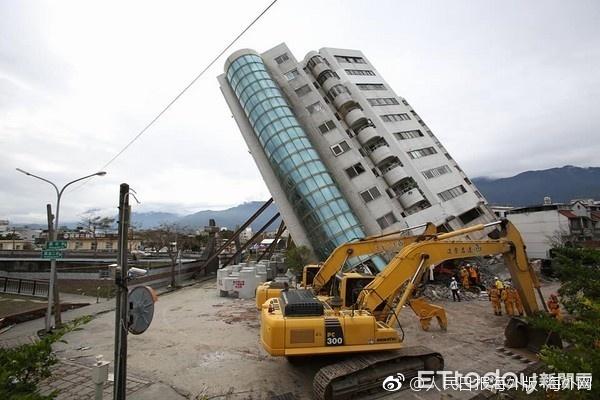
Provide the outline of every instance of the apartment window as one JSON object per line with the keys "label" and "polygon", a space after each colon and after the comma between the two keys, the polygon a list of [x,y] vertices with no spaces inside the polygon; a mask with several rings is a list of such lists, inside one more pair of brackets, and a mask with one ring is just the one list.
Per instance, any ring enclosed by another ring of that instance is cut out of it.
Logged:
{"label": "apartment window", "polygon": [[320,102],[316,102],[306,107],[307,111],[311,114],[322,111],[323,109],[323,107],[321,103]]}
{"label": "apartment window", "polygon": [[323,84],[327,79],[331,78],[335,78],[339,79],[339,76],[334,72],[330,70],[325,70],[318,76],[317,81],[320,85],[324,85]]}
{"label": "apartment window", "polygon": [[323,134],[332,130],[336,128],[336,127],[335,123],[331,120],[329,120],[325,122],[318,127],[321,133]]}
{"label": "apartment window", "polygon": [[410,157],[412,159],[416,159],[435,154],[438,152],[432,147],[428,147],[426,148],[418,149],[407,153]]}
{"label": "apartment window", "polygon": [[349,93],[349,92],[346,86],[342,84],[338,84],[334,86],[329,90],[328,95],[331,96],[332,99],[336,97],[340,94],[345,93]]}
{"label": "apartment window", "polygon": [[294,79],[300,75],[297,69],[292,69],[294,70],[289,71],[286,73],[284,75],[288,81],[290,81]]}
{"label": "apartment window", "polygon": [[394,134],[398,140],[403,140],[415,138],[422,137],[424,136],[422,132],[419,130],[412,130],[408,131],[396,132]]}
{"label": "apartment window", "polygon": [[304,85],[299,88],[295,90],[295,91],[299,98],[311,92],[309,85]]}
{"label": "apartment window", "polygon": [[482,198],[483,198],[483,197],[479,191],[477,190],[476,189],[475,194],[478,196],[476,197]]}
{"label": "apartment window", "polygon": [[467,192],[464,186],[460,185],[455,187],[454,187],[445,191],[438,193],[439,198],[443,201],[447,201],[451,199],[455,198]]}
{"label": "apartment window", "polygon": [[281,64],[290,59],[287,53],[285,53],[275,58],[275,62],[278,64]]}
{"label": "apartment window", "polygon": [[422,171],[422,173],[426,179],[429,179],[437,177],[451,172],[451,169],[446,165],[445,165],[438,167],[434,168],[424,171]]}
{"label": "apartment window", "polygon": [[373,187],[369,189],[360,193],[361,196],[366,203],[367,203],[381,196],[381,193],[377,187]]}
{"label": "apartment window", "polygon": [[361,57],[344,56],[336,55],[335,57],[338,62],[347,63],[366,64],[366,61]]}
{"label": "apartment window", "polygon": [[384,90],[386,89],[384,85],[382,84],[357,84],[357,87],[361,90]]}
{"label": "apartment window", "polygon": [[113,248],[113,242],[109,241],[105,243],[105,249],[108,250],[112,250]]}
{"label": "apartment window", "polygon": [[377,222],[382,230],[397,222],[396,218],[392,212],[391,212],[377,219]]}
{"label": "apartment window", "polygon": [[331,150],[335,156],[338,156],[343,153],[349,150],[350,148],[346,141],[342,141],[342,142],[330,147]]}
{"label": "apartment window", "polygon": [[308,68],[313,69],[317,64],[324,63],[328,65],[330,65],[329,64],[326,59],[319,55],[315,55],[308,61],[307,66]]}
{"label": "apartment window", "polygon": [[349,177],[353,178],[365,172],[365,170],[362,164],[358,163],[345,170]]}
{"label": "apartment window", "polygon": [[411,119],[409,115],[405,113],[402,113],[398,114],[392,114],[380,115],[380,118],[385,122],[392,122],[409,120]]}
{"label": "apartment window", "polygon": [[369,70],[364,70],[350,69],[346,69],[345,72],[349,75],[368,76],[375,76],[375,74],[373,71]]}
{"label": "apartment window", "polygon": [[474,220],[483,214],[483,213],[479,207],[476,207],[472,209],[458,216],[458,217],[464,225]]}
{"label": "apartment window", "polygon": [[386,140],[380,137],[378,140],[371,141],[370,140],[368,144],[364,146],[364,149],[367,154],[369,154],[376,150],[377,148],[385,146],[389,146]]}
{"label": "apartment window", "polygon": [[404,99],[402,101],[403,104],[408,106],[409,105],[407,101]]}
{"label": "apartment window", "polygon": [[444,153],[444,154],[448,160],[452,160],[452,158],[448,153]]}
{"label": "apartment window", "polygon": [[397,99],[393,98],[370,98],[372,99],[367,99],[371,106],[377,106],[394,105],[398,105],[399,103]]}

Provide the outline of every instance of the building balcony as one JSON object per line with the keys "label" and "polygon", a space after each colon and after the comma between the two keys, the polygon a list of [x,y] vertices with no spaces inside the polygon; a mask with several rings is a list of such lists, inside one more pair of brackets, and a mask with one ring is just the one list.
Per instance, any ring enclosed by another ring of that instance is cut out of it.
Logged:
{"label": "building balcony", "polygon": [[408,175],[400,164],[394,165],[386,171],[382,171],[384,180],[388,183],[389,186],[393,186],[402,180],[408,177]]}
{"label": "building balcony", "polygon": [[312,74],[316,77],[318,77],[323,71],[327,70],[331,70],[331,69],[326,63],[322,62],[321,63],[317,63],[312,69]]}
{"label": "building balcony", "polygon": [[333,100],[334,105],[338,110],[342,110],[345,108],[344,106],[351,102],[353,102],[353,100],[349,93],[339,93]]}
{"label": "building balcony", "polygon": [[321,86],[325,93],[328,93],[334,85],[340,84],[340,79],[336,76],[329,76],[321,85]]}
{"label": "building balcony", "polygon": [[413,188],[398,196],[398,199],[401,205],[405,209],[407,209],[424,200],[425,200],[423,196],[417,188]]}
{"label": "building balcony", "polygon": [[367,119],[364,113],[361,109],[357,108],[355,108],[351,110],[345,115],[345,120],[349,127],[356,127],[361,120],[365,120]]}
{"label": "building balcony", "polygon": [[379,164],[380,162],[393,155],[389,146],[388,145],[384,145],[379,147],[378,147],[372,151],[369,155],[369,156],[375,165]]}
{"label": "building balcony", "polygon": [[365,144],[378,136],[379,136],[377,132],[374,127],[370,126],[363,128],[357,135],[358,140],[360,144],[364,146]]}

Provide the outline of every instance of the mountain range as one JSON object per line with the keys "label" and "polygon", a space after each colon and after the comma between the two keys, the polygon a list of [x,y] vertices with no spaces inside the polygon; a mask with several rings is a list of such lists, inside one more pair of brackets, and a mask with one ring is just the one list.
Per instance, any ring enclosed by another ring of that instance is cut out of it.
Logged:
{"label": "mountain range", "polygon": [[[132,213],[132,223],[139,228],[144,229],[153,228],[165,223],[173,223],[183,227],[198,229],[208,225],[210,219],[215,219],[217,226],[233,229],[241,225],[265,203],[261,201],[248,202],[223,210],[205,210],[183,216],[177,214],[161,212]],[[278,211],[273,202],[264,212],[251,223],[252,231],[256,231],[271,219]],[[281,218],[277,218],[270,226],[267,230],[276,230]]]}
{"label": "mountain range", "polygon": [[592,198],[600,201],[600,167],[594,167],[582,168],[568,165],[563,167],[534,171],[527,171],[511,177],[498,179],[484,178],[474,178],[473,182],[486,198],[490,204],[497,205],[524,206],[541,204],[546,196],[550,197],[552,202],[560,203],[569,201],[573,199]]}

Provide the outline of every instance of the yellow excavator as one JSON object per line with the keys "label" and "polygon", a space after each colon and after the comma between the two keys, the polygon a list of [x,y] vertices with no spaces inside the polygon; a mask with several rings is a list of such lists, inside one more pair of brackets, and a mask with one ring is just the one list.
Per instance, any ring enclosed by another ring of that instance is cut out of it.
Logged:
{"label": "yellow excavator", "polygon": [[[431,223],[426,223],[386,234],[367,237],[360,240],[343,244],[339,246],[332,252],[324,263],[307,265],[303,268],[301,287],[306,289],[311,288],[315,294],[327,292],[334,276],[340,272],[348,259],[385,252],[392,252],[396,253],[409,244],[435,236],[437,231],[435,225]],[[281,291],[286,289],[286,284],[279,282],[269,281],[257,286],[255,298],[257,309],[261,309],[266,300],[280,296]],[[411,236],[404,236],[405,232],[413,231],[424,227],[422,234]]]}
{"label": "yellow excavator", "polygon": [[[409,379],[422,370],[435,371],[443,368],[444,362],[441,354],[423,346],[407,347],[403,345],[403,334],[394,328],[404,305],[410,302],[416,288],[429,267],[448,260],[502,254],[527,315],[532,315],[539,311],[535,293],[536,288],[544,305],[537,277],[529,264],[522,239],[517,229],[507,219],[484,225],[478,225],[448,233],[438,234],[421,241],[415,241],[401,249],[382,272],[369,278],[367,285],[356,284],[361,278],[347,274],[335,277],[341,281],[336,283],[338,295],[318,298],[310,289],[283,290],[278,297],[270,299],[263,304],[261,311],[261,342],[266,351],[273,356],[284,356],[288,357],[355,354],[341,361],[322,368],[316,374],[313,383],[314,396],[319,399],[335,399],[359,397],[379,387],[386,376],[402,373]],[[526,345],[531,329],[522,321],[517,319],[510,323],[505,332],[508,346]],[[495,239],[469,240],[459,237],[468,233],[481,230],[497,225]]]}

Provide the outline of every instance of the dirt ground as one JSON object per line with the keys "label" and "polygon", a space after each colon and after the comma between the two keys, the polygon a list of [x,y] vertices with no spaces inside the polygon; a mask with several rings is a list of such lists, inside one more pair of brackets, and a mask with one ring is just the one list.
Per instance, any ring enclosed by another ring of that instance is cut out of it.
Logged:
{"label": "dirt ground", "polygon": [[[313,376],[322,361],[317,359],[298,365],[291,365],[283,358],[270,357],[260,346],[258,312],[254,307],[254,301],[218,297],[215,282],[204,282],[161,297],[156,304],[154,319],[148,331],[139,336],[129,335],[128,372],[146,379],[167,384],[189,398],[208,399],[267,399],[274,395],[291,392],[299,399],[311,398]],[[428,333],[420,330],[418,321],[409,308],[399,316],[406,335],[405,345],[423,345],[440,352],[444,357],[447,370],[466,372],[517,371],[527,366],[524,362],[505,355],[496,349],[503,345],[503,332],[509,317],[493,315],[490,302],[481,300],[459,302],[445,301],[435,302],[446,307],[449,323],[448,330],[442,333],[435,324]],[[67,344],[56,345],[59,357],[91,364],[94,356],[100,354],[113,361],[114,313],[110,312],[97,317],[80,331],[73,332],[66,336]],[[392,394],[389,398],[415,399],[440,399],[440,392],[412,392],[408,390]],[[472,392],[446,393],[446,398],[465,399],[474,396]],[[556,289],[556,285],[546,285],[543,291],[547,293]]]}
{"label": "dirt ground", "polygon": [[47,302],[43,299],[25,296],[8,294],[2,293],[0,296],[0,318],[9,315],[16,313],[24,312],[46,307]]}

